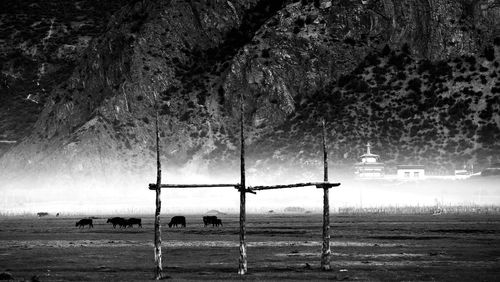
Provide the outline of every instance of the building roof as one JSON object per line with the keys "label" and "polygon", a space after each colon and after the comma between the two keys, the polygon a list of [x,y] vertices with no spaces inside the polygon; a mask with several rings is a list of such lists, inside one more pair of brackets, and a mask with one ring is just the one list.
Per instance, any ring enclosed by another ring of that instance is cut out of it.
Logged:
{"label": "building roof", "polygon": [[368,157],[372,157],[379,158],[379,155],[368,153],[366,153],[362,155],[361,154],[360,158]]}
{"label": "building roof", "polygon": [[356,167],[360,166],[367,167],[384,167],[384,163],[376,162],[372,163],[360,162],[355,164]]}
{"label": "building roof", "polygon": [[423,165],[398,165],[397,167],[398,171],[400,169],[423,169],[426,167]]}
{"label": "building roof", "polygon": [[366,153],[360,156],[359,158],[371,157],[378,158],[379,158],[379,155],[373,154],[371,152],[370,147],[371,149],[371,144],[369,143],[367,143],[366,148],[367,146],[367,150]]}

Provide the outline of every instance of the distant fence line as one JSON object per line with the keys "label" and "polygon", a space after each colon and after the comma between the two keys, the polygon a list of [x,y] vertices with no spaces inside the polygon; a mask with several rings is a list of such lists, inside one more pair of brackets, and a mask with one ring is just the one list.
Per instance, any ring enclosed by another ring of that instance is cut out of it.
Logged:
{"label": "distant fence line", "polygon": [[491,206],[468,205],[441,205],[437,206],[413,206],[391,207],[368,207],[364,208],[356,207],[347,207],[339,208],[337,214],[392,214],[396,215],[401,214],[472,214],[500,214],[500,206],[496,206],[490,205]]}

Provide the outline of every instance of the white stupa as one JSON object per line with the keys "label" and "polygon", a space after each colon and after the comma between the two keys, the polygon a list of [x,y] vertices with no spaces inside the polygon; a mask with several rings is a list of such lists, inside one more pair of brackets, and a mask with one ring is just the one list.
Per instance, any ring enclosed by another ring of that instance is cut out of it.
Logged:
{"label": "white stupa", "polygon": [[358,177],[363,178],[379,178],[384,177],[384,163],[380,162],[380,156],[375,154],[371,154],[371,147],[370,143],[366,144],[367,149],[366,153],[360,156],[360,162],[355,164],[355,173]]}

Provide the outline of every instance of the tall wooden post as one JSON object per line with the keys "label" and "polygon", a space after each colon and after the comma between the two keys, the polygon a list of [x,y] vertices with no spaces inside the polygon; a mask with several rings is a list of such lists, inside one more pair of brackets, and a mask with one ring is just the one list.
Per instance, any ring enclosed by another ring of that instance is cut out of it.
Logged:
{"label": "tall wooden post", "polygon": [[[321,270],[330,270],[331,266],[330,265],[330,236],[329,231],[330,227],[329,218],[329,187],[325,185],[323,188],[324,192],[323,199],[323,231],[322,235],[323,239],[322,247],[321,264]],[[325,121],[323,118],[322,125],[322,135],[323,147],[324,169],[324,182],[328,182],[328,165],[326,145],[326,134]]]}
{"label": "tall wooden post", "polygon": [[238,274],[242,275],[246,274],[247,270],[247,263],[246,244],[245,240],[246,230],[246,195],[245,172],[245,148],[244,125],[244,116],[243,99],[243,95],[244,94],[240,93],[240,140],[241,144],[240,157],[240,170],[241,174],[240,191],[240,233],[239,231],[240,243],[239,249],[240,253],[239,260]]}
{"label": "tall wooden post", "polygon": [[156,194],[156,199],[155,222],[154,226],[155,228],[154,236],[154,240],[155,270],[155,280],[160,280],[162,277],[162,263],[161,240],[160,218],[161,206],[161,167],[160,156],[159,133],[159,120],[157,107],[156,102],[156,96],[155,98],[155,103],[156,123],[155,121],[156,129],[156,142],[157,164],[157,171]]}

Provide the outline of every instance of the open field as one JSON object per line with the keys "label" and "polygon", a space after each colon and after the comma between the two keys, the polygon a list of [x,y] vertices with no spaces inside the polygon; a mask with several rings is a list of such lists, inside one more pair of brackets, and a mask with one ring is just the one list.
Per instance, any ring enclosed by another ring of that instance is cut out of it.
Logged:
{"label": "open field", "polygon": [[[276,280],[281,279],[304,280],[354,280],[387,281],[391,280],[420,281],[438,280],[459,281],[500,281],[500,217],[496,215],[382,215],[370,214],[348,215],[332,215],[331,221],[332,271],[324,272],[319,270],[321,230],[321,215],[248,215],[247,229],[249,273],[243,278],[237,275],[238,255],[238,215],[219,216],[224,222],[223,228],[203,227],[201,215],[187,216],[187,228],[169,228],[165,226],[162,230],[165,273],[175,280]],[[143,228],[114,229],[105,223],[106,219],[94,219],[94,229],[79,229],[75,227],[76,218],[39,217],[0,217],[0,272],[7,271],[17,279],[28,279],[36,275],[42,281],[76,281],[87,280],[110,281],[127,281],[148,280],[153,277],[153,217],[143,217]],[[168,220],[169,216],[163,216],[163,225]]]}

